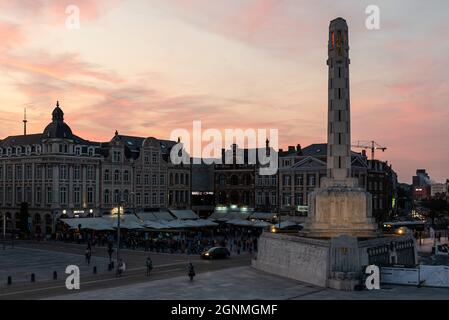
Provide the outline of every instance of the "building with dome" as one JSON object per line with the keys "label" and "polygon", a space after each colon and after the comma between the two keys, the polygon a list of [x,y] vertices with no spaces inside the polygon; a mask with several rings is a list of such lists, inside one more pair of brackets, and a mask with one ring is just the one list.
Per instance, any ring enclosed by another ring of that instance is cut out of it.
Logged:
{"label": "building with dome", "polygon": [[[170,151],[178,142],[147,137],[140,137],[121,135],[116,131],[111,140],[106,142],[89,141],[75,135],[70,127],[64,120],[64,113],[58,102],[52,113],[52,120],[45,128],[42,133],[28,134],[7,137],[0,141],[0,217],[6,217],[6,230],[19,229],[21,224],[26,223],[33,233],[49,234],[53,232],[57,219],[62,216],[72,217],[79,216],[99,216],[109,214],[120,205],[127,212],[155,210],[163,208],[186,209],[190,208],[191,181],[191,170],[189,165],[173,165],[170,160]],[[27,222],[21,221],[20,209],[26,207],[29,217]]]}

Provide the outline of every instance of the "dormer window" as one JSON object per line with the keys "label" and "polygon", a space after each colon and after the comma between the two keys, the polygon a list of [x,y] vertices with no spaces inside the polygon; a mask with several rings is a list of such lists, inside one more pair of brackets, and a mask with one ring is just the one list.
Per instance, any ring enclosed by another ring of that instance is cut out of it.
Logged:
{"label": "dormer window", "polygon": [[121,151],[113,151],[113,156],[112,161],[117,163],[120,162],[121,162]]}
{"label": "dormer window", "polygon": [[88,151],[88,156],[93,156],[94,154],[94,149],[93,148],[89,148]]}
{"label": "dormer window", "polygon": [[75,155],[79,156],[80,154],[81,156],[81,149],[78,145],[76,148],[75,146]]}

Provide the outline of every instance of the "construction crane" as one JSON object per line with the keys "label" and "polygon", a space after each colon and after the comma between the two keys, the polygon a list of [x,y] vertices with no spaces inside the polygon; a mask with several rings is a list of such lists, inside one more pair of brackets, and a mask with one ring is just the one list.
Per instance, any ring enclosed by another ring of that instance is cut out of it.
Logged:
{"label": "construction crane", "polygon": [[365,150],[370,149],[371,151],[371,160],[374,160],[375,158],[375,150],[381,150],[383,153],[386,149],[387,151],[387,147],[382,146],[376,142],[374,141],[358,141],[355,143],[353,143],[351,147],[356,148],[364,149]]}

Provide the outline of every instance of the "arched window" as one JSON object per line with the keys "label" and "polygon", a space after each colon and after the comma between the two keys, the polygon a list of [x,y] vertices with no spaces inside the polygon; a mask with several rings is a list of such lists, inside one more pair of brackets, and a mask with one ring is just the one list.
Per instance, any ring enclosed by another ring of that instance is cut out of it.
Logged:
{"label": "arched window", "polygon": [[114,203],[117,204],[120,202],[120,192],[117,188],[114,192]]}
{"label": "arched window", "polygon": [[107,168],[104,172],[104,181],[110,181],[110,172]]}
{"label": "arched window", "polygon": [[225,175],[221,174],[219,177],[219,183],[221,186],[225,185],[226,181]]}
{"label": "arched window", "polygon": [[115,170],[114,173],[114,181],[115,183],[119,183],[120,181],[120,172],[117,170]]}

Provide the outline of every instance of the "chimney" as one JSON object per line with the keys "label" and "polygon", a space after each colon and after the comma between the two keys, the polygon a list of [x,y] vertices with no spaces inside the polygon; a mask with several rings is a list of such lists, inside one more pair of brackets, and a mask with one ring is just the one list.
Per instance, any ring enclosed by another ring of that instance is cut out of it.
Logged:
{"label": "chimney", "polygon": [[365,157],[366,157],[366,150],[362,150],[362,156]]}
{"label": "chimney", "polygon": [[288,146],[288,152],[291,153],[295,152],[295,147],[293,146]]}
{"label": "chimney", "polygon": [[299,144],[297,144],[296,149],[297,153],[301,153],[302,149],[301,150],[301,145]]}

